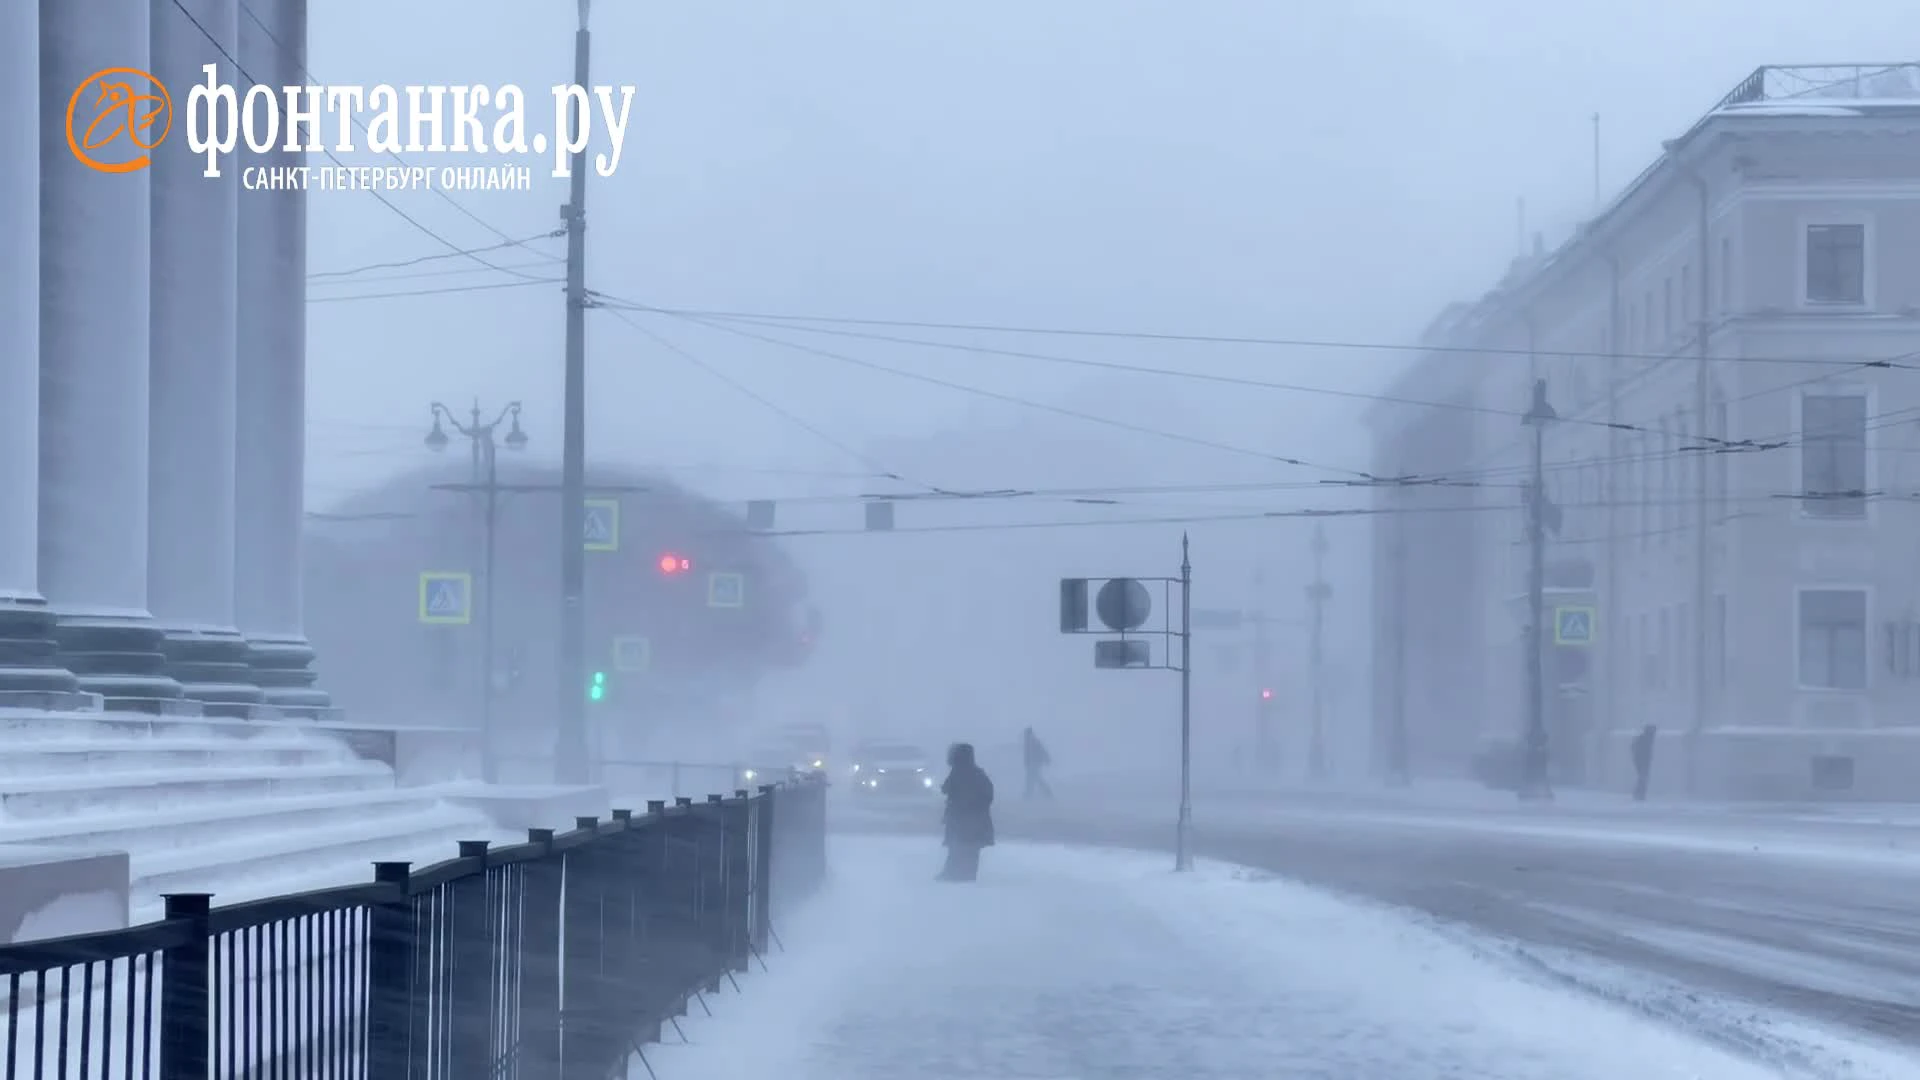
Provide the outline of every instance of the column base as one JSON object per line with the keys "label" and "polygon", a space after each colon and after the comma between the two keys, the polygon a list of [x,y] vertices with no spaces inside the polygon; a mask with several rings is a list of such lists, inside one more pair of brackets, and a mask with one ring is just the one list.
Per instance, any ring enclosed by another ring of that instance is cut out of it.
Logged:
{"label": "column base", "polygon": [[167,659],[162,650],[163,631],[149,622],[80,616],[59,618],[53,632],[59,660],[76,676],[79,690],[101,695],[108,710],[177,714],[190,709],[179,684],[167,675]]}
{"label": "column base", "polygon": [[263,690],[254,681],[248,644],[236,631],[169,629],[164,631],[161,648],[167,661],[166,673],[181,685],[185,697],[202,705],[204,715],[245,719],[254,717],[256,706],[264,701]]}
{"label": "column base", "polygon": [[60,663],[55,636],[56,617],[43,605],[0,600],[0,694],[10,698],[16,695],[66,695],[78,691],[78,679]]}
{"label": "column base", "polygon": [[304,639],[259,639],[246,640],[247,658],[251,680],[262,692],[262,701],[290,716],[313,719],[331,710],[331,697],[316,687],[317,674],[308,668],[317,654]]}

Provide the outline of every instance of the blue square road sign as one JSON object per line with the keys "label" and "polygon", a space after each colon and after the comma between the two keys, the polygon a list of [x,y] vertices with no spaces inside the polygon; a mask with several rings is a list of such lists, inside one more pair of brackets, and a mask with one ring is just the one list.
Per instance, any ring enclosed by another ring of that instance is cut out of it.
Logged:
{"label": "blue square road sign", "polygon": [[1592,645],[1595,635],[1595,610],[1592,606],[1570,605],[1555,607],[1554,612],[1554,641],[1556,645],[1577,646]]}
{"label": "blue square road sign", "polygon": [[468,625],[472,619],[472,577],[466,572],[428,571],[419,574],[419,622],[430,625]]}
{"label": "blue square road sign", "polygon": [[709,575],[708,606],[715,608],[740,608],[744,606],[744,575],[737,572],[715,572]]}

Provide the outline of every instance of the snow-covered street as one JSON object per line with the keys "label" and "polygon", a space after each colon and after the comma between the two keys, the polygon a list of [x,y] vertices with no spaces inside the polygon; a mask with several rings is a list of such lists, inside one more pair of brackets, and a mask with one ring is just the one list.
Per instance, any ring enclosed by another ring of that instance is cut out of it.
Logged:
{"label": "snow-covered street", "polygon": [[1174,875],[1166,856],[1011,843],[990,850],[977,886],[936,884],[937,843],[920,838],[835,838],[832,887],[802,915],[780,929],[788,949],[728,988],[682,1022],[684,1045],[672,1031],[629,1076],[713,1080],[777,1075],[802,1080],[920,1077],[965,1080],[1252,1077],[1534,1080],[1816,1077],[1833,1080],[1907,1080],[1920,1072],[1895,1054],[1782,1022],[1769,1024],[1774,1041],[1792,1038],[1796,1060],[1767,1062],[1699,1037],[1628,1002],[1597,1000],[1503,957],[1499,942],[1466,938],[1402,915],[1221,863],[1202,862],[1193,875]]}

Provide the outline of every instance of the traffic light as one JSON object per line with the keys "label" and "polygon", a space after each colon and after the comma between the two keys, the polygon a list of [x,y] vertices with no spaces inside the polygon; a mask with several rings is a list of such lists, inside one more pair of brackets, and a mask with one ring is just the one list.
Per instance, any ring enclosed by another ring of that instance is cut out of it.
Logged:
{"label": "traffic light", "polygon": [[661,554],[657,562],[660,573],[666,576],[674,576],[689,572],[691,568],[691,560],[683,556],[670,552]]}
{"label": "traffic light", "polygon": [[1260,696],[1263,701],[1268,701],[1272,699],[1273,695],[1273,691],[1269,688],[1262,688],[1260,692]]}
{"label": "traffic light", "polygon": [[588,692],[589,701],[602,701],[606,691],[606,673],[597,671],[592,674]]}

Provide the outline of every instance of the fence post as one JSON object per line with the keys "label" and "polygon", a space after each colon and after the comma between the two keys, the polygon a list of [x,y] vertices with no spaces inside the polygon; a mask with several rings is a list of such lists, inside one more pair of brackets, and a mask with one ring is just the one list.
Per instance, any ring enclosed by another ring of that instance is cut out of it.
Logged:
{"label": "fence post", "polygon": [[408,1067],[410,1006],[409,999],[411,960],[414,947],[414,911],[407,887],[410,871],[409,862],[375,862],[373,871],[376,884],[388,886],[389,895],[368,909],[367,1000],[367,1080],[406,1080]]}
{"label": "fence post", "polygon": [[[190,932],[186,943],[162,950],[160,1016],[148,1020],[161,1031],[159,1080],[204,1080],[209,1074],[209,1026],[212,1009],[209,914],[212,895],[203,893],[164,894],[164,919],[186,923]],[[140,1030],[129,1019],[128,1032]]]}
{"label": "fence post", "polygon": [[598,816],[578,816],[575,830],[588,833],[586,841],[566,851],[564,903],[560,918],[565,971],[561,995],[562,1032],[560,1080],[596,1080],[607,1064],[599,1059],[602,1048],[611,1044],[604,1020],[607,1004],[598,1000],[602,957],[602,851]]}
{"label": "fence post", "polygon": [[473,863],[465,873],[445,884],[447,935],[446,1015],[450,1037],[446,1040],[448,1076],[490,1076],[496,1073],[491,1036],[490,984],[493,968],[493,938],[489,925],[486,866],[489,841],[458,841],[457,858]]}
{"label": "fence post", "polygon": [[527,876],[521,950],[521,1042],[525,1057],[516,1075],[539,1078],[557,1076],[561,1062],[561,989],[560,985],[561,909],[563,858],[553,852],[554,830],[536,827],[528,830],[529,843],[542,845],[545,853],[525,864]]}
{"label": "fence post", "polygon": [[772,785],[761,785],[755,804],[757,819],[756,824],[753,881],[755,915],[752,940],[755,949],[764,956],[770,943],[772,922],[774,833],[776,816],[776,788]]}

